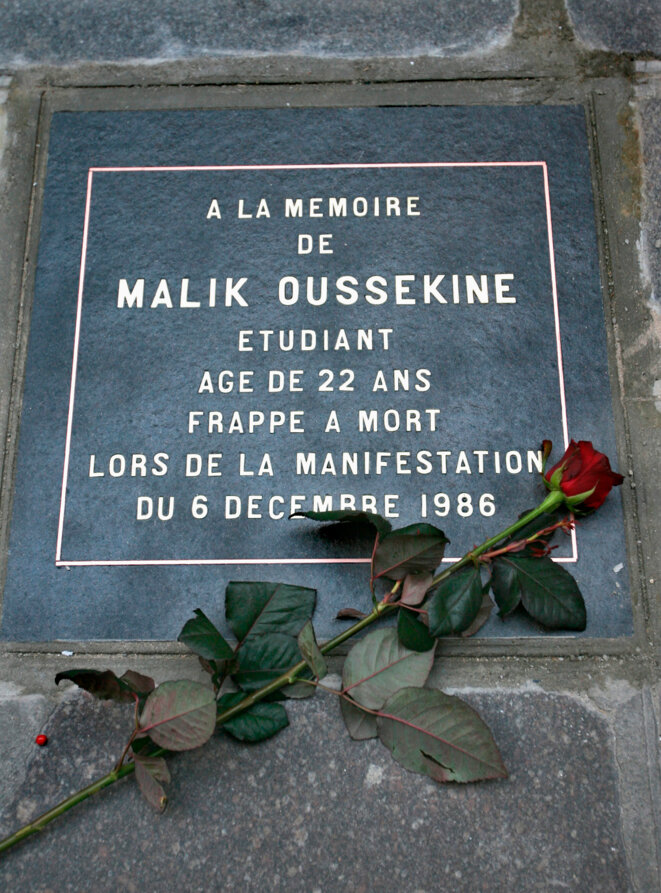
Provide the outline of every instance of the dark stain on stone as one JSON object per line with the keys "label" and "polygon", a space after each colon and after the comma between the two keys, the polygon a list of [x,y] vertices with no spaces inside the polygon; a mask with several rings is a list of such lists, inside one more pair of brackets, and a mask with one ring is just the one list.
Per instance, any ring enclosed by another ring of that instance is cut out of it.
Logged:
{"label": "dark stain on stone", "polygon": [[617,119],[624,132],[624,139],[621,152],[621,159],[628,176],[631,187],[630,192],[623,196],[620,203],[621,213],[626,217],[640,217],[642,182],[642,163],[640,147],[640,137],[637,119],[631,106],[627,104],[620,109]]}
{"label": "dark stain on stone", "polygon": [[525,40],[533,38],[566,42],[571,42],[575,40],[573,29],[563,0],[550,0],[545,4],[541,4],[536,0],[521,0],[519,11],[513,27],[513,34],[515,38]]}

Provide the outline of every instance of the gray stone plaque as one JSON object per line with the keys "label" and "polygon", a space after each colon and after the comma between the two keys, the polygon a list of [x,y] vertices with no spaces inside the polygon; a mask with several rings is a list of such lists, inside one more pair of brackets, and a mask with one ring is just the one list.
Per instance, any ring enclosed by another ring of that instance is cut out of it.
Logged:
{"label": "gray stone plaque", "polygon": [[[442,527],[451,539],[447,561],[503,527],[541,497],[539,445],[551,437],[560,456],[569,437],[591,440],[616,461],[584,113],[577,107],[411,108],[57,113],[53,116],[20,437],[1,635],[15,639],[172,639],[194,606],[220,620],[224,587],[230,579],[278,579],[317,587],[319,634],[331,635],[339,607],[368,604],[369,545],[352,531],[319,530],[309,521],[287,519],[295,510],[351,508],[380,512],[397,527],[422,519]],[[594,520],[580,526],[554,555],[578,577],[588,606],[588,636],[630,635],[631,619],[619,493],[615,493]],[[516,617],[505,625],[492,619],[482,635],[536,635],[536,627]]]}

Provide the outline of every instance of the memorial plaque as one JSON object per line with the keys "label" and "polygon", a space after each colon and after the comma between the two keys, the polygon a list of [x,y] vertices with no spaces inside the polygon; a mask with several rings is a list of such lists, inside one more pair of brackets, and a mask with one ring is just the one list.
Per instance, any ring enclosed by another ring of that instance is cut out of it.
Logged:
{"label": "memorial plaque", "polygon": [[[224,587],[230,579],[274,579],[314,586],[319,592],[319,635],[330,636],[339,607],[367,605],[369,553],[364,540],[287,518],[293,511],[353,508],[379,512],[398,527],[423,519],[444,529],[451,540],[447,561],[504,527],[540,497],[541,439],[552,438],[558,458],[569,438],[588,439],[616,460],[584,112],[580,107],[477,108],[473,107],[55,113],[52,122],[19,446],[1,635],[13,639],[172,639],[194,606],[220,620]],[[630,635],[631,619],[619,492],[613,494],[595,522],[580,527],[554,554],[576,574],[588,604],[588,636]],[[535,626],[515,617],[505,625],[493,619],[481,635],[537,635]]]}

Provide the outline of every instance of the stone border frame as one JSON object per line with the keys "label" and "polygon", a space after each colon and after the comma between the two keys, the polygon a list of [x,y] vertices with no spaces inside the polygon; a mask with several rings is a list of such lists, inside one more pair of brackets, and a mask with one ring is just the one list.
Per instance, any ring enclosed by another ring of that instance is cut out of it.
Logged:
{"label": "stone border frame", "polygon": [[[652,479],[653,463],[640,438],[646,422],[637,403],[642,395],[640,370],[647,357],[639,355],[630,363],[621,345],[641,343],[646,333],[645,298],[636,251],[640,198],[637,137],[631,125],[631,86],[620,77],[563,82],[538,78],[363,84],[331,83],[249,86],[49,88],[39,94],[35,87],[18,79],[10,91],[8,167],[11,173],[4,198],[8,212],[0,220],[0,243],[7,247],[8,260],[0,270],[0,293],[9,297],[0,308],[3,353],[0,362],[0,432],[3,442],[0,524],[0,584],[4,585],[9,524],[36,259],[50,120],[54,111],[201,108],[269,108],[305,106],[324,107],[396,105],[581,104],[585,109],[590,149],[616,438],[619,446],[618,468],[630,477],[623,494],[634,622],[634,636],[620,639],[506,638],[495,640],[450,640],[443,643],[446,655],[593,655],[652,656],[653,619],[645,583],[660,576],[658,546],[654,546],[652,506],[661,504],[660,484]],[[67,643],[77,653],[109,654],[128,650],[121,642]],[[179,653],[184,649],[174,642],[131,642],[130,652],[153,654]],[[63,642],[51,643],[2,643],[0,652],[60,652]],[[637,492],[644,494],[645,504],[636,498]]]}

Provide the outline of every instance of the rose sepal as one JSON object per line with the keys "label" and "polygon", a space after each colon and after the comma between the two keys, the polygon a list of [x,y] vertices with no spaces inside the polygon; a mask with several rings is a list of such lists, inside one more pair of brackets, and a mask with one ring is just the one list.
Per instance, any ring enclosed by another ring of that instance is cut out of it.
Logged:
{"label": "rose sepal", "polygon": [[552,450],[552,441],[546,438],[542,443],[541,449],[542,451],[542,476],[546,469],[547,462]]}
{"label": "rose sepal", "polygon": [[548,480],[543,474],[542,479],[547,489],[551,491],[558,491],[562,493],[561,484],[564,471],[564,467],[559,467]]}
{"label": "rose sepal", "polygon": [[577,507],[591,496],[596,491],[596,486],[591,489],[582,493],[571,496],[564,496],[564,501],[566,505],[572,508]]}

